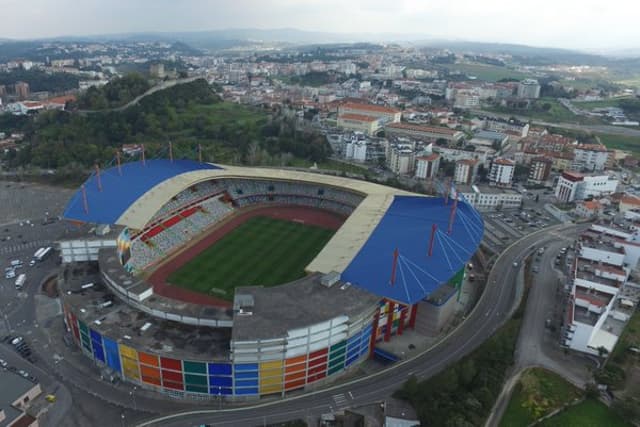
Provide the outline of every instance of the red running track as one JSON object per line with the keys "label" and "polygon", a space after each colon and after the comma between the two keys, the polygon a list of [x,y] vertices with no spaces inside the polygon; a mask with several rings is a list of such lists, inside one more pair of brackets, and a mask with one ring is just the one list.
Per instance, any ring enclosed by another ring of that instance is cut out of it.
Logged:
{"label": "red running track", "polygon": [[191,246],[182,250],[156,269],[147,280],[153,285],[154,293],[170,298],[195,304],[208,305],[227,308],[232,306],[232,302],[179,287],[171,285],[167,280],[170,274],[178,269],[233,230],[250,219],[259,216],[264,216],[307,224],[336,230],[345,222],[345,217],[332,212],[308,207],[296,206],[279,205],[275,206],[261,207],[244,209],[229,218],[222,221],[215,229]]}

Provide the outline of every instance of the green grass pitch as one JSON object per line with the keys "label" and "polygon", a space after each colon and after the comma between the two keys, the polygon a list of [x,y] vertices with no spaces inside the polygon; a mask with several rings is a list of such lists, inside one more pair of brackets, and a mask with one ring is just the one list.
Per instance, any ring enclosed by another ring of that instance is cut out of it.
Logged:
{"label": "green grass pitch", "polygon": [[332,237],[335,231],[315,226],[305,225],[300,223],[258,216],[250,219],[223,237],[211,246],[170,275],[167,281],[173,285],[229,300],[233,299],[233,292],[236,287],[257,285],[272,286],[292,281],[305,276],[304,269]]}

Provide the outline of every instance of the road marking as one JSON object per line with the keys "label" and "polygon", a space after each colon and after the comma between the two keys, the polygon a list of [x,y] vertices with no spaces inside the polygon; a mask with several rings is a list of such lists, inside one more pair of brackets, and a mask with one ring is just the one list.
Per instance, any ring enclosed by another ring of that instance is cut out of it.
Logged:
{"label": "road marking", "polygon": [[338,409],[342,409],[348,406],[349,406],[348,400],[347,399],[344,394],[338,394],[332,396],[336,406]]}

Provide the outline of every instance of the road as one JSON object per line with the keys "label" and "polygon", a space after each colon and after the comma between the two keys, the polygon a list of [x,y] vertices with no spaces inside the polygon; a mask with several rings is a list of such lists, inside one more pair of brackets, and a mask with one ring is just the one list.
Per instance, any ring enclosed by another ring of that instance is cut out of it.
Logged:
{"label": "road", "polygon": [[151,88],[142,94],[125,104],[121,106],[107,109],[97,110],[78,110],[77,112],[81,114],[92,114],[110,112],[114,112],[123,111],[139,102],[144,98],[158,91],[163,90],[169,88],[178,84],[182,84],[191,82],[203,77],[199,76],[194,76],[194,77],[165,81]]}
{"label": "road", "polygon": [[509,317],[517,302],[516,278],[519,270],[513,266],[514,261],[519,266],[530,252],[557,239],[565,233],[572,233],[577,226],[560,224],[524,237],[510,246],[499,256],[487,279],[487,287],[473,311],[460,326],[436,345],[412,359],[408,359],[374,375],[295,397],[277,401],[261,403],[246,407],[215,410],[200,410],[183,412],[154,418],[138,424],[140,427],[151,426],[181,427],[206,423],[218,426],[251,426],[319,416],[320,414],[381,401],[389,396],[413,375],[422,380],[431,377],[476,348],[489,338]]}
{"label": "road", "polygon": [[[555,266],[554,261],[561,247],[568,247],[577,237],[576,233],[567,230],[550,243],[542,256],[537,257],[533,265],[539,269],[539,273],[534,273],[515,353],[515,363],[509,374],[504,386],[485,425],[487,427],[497,427],[507,407],[513,391],[522,373],[527,369],[533,367],[542,367],[558,374],[578,387],[584,387],[591,377],[588,367],[588,361],[572,353],[564,353],[559,345],[557,334],[552,333],[545,325],[548,318],[558,331],[560,327],[561,305],[564,285],[566,281],[564,265]],[[575,231],[588,227],[583,225],[574,227]]]}
{"label": "road", "polygon": [[481,110],[473,110],[472,112],[480,115],[507,118],[514,117],[519,120],[526,122],[531,122],[531,124],[539,126],[561,128],[578,131],[587,131],[597,133],[636,137],[640,137],[640,130],[633,128],[609,125],[588,125],[569,123],[556,123],[537,120],[533,120],[529,117],[515,114],[507,114]]}

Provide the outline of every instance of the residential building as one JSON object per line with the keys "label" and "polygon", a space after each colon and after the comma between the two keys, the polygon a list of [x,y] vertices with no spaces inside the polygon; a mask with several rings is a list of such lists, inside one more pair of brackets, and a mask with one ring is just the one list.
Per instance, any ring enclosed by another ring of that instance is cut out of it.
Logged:
{"label": "residential building", "polygon": [[633,240],[634,236],[629,230],[595,224],[591,228],[582,234],[576,243],[576,253],[573,268],[566,323],[563,333],[565,345],[574,350],[596,355],[603,349],[608,353],[612,351],[625,325],[635,310],[640,292],[640,285],[628,281],[630,272],[636,269],[640,252],[640,248]]}
{"label": "residential building", "polygon": [[160,79],[165,77],[165,73],[164,64],[162,63],[154,63],[150,65],[149,72],[151,76],[152,77],[156,78],[160,78]]}
{"label": "residential building", "polygon": [[517,94],[517,98],[528,99],[536,99],[540,97],[540,91],[541,87],[538,81],[534,79],[525,79],[518,83]]}
{"label": "residential building", "polygon": [[433,151],[441,155],[441,159],[448,161],[455,161],[467,159],[469,160],[476,159],[485,167],[490,167],[490,161],[495,153],[494,150],[483,147],[479,147],[474,151],[469,151],[455,148],[451,148],[439,146],[433,146]]}
{"label": "residential building", "polygon": [[618,181],[608,175],[586,175],[574,172],[563,172],[558,181],[555,192],[556,197],[560,202],[569,203],[578,200],[583,200],[590,197],[597,197],[609,194],[614,193],[618,185]]}
{"label": "residential building", "polygon": [[17,82],[14,86],[14,89],[15,93],[19,100],[23,100],[28,98],[30,93],[29,84],[25,82],[19,81],[21,82]]}
{"label": "residential building", "polygon": [[619,209],[618,207],[620,213],[625,213],[630,210],[640,209],[640,198],[632,195],[625,194],[621,198],[619,204]]}
{"label": "residential building", "polygon": [[549,178],[550,173],[552,169],[553,160],[547,157],[539,157],[532,159],[530,165],[528,181],[532,183],[539,184],[546,182]]}
{"label": "residential building", "polygon": [[505,119],[497,118],[491,117],[493,118],[486,118],[484,124],[484,129],[499,132],[507,134],[516,138],[525,138],[528,134],[529,128],[529,124],[515,119]]}
{"label": "residential building", "polygon": [[421,179],[431,179],[435,178],[438,172],[440,161],[440,155],[436,153],[427,156],[423,156],[417,157],[416,162],[416,168],[415,177]]}
{"label": "residential building", "polygon": [[27,379],[15,373],[5,369],[0,369],[0,426],[14,427],[38,427],[38,422],[37,418],[27,413],[31,402],[42,393],[41,386],[37,383],[33,383]]}
{"label": "residential building", "polygon": [[609,156],[609,152],[605,146],[600,144],[578,144],[574,150],[574,159],[572,167],[574,170],[590,172],[605,170]]}
{"label": "residential building", "polygon": [[456,188],[459,194],[462,194],[467,201],[475,208],[483,211],[501,209],[515,209],[520,207],[522,203],[522,194],[510,189],[501,189],[484,185],[457,185]]}
{"label": "residential building", "polygon": [[464,160],[458,160],[455,165],[454,176],[454,182],[457,184],[471,184],[474,182],[478,167],[479,163],[477,159],[466,159]]}
{"label": "residential building", "polygon": [[428,126],[404,123],[391,123],[385,125],[385,134],[388,136],[404,136],[418,139],[423,141],[434,142],[439,139],[443,139],[449,142],[457,142],[463,139],[465,133],[445,127],[440,127]]}
{"label": "residential building", "polygon": [[413,173],[415,165],[415,154],[414,147],[409,144],[389,144],[387,152],[387,166],[394,174],[409,174]]}
{"label": "residential building", "polygon": [[513,179],[515,168],[515,163],[514,161],[502,158],[498,158],[493,161],[489,175],[490,185],[504,187],[511,187]]}
{"label": "residential building", "polygon": [[345,153],[345,159],[364,163],[367,159],[367,145],[368,145],[366,141],[351,141],[346,144]]}
{"label": "residential building", "polygon": [[576,204],[575,212],[577,216],[585,218],[590,218],[600,216],[602,213],[604,208],[602,204],[594,199],[590,201],[581,201]]}
{"label": "residential building", "polygon": [[361,132],[368,136],[374,136],[381,127],[381,119],[373,116],[349,113],[339,114],[337,121],[337,127],[343,129],[352,131]]}

